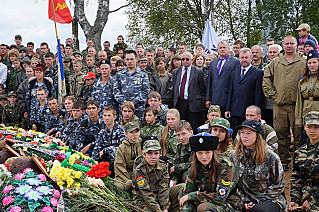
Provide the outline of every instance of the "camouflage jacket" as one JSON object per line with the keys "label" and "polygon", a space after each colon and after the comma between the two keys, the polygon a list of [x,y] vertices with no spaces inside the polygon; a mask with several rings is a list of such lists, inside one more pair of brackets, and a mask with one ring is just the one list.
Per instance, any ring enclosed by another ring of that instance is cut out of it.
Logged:
{"label": "camouflage jacket", "polygon": [[287,203],[285,198],[283,194],[285,187],[285,180],[284,171],[280,160],[278,155],[268,146],[266,148],[267,152],[266,158],[263,164],[259,164],[251,158],[254,150],[244,149],[246,160],[244,160],[244,155],[240,152],[237,160],[235,155],[235,151],[232,152],[229,157],[234,164],[238,172],[240,179],[238,184],[241,195],[242,201],[245,203],[250,202],[257,203],[266,201],[270,201],[278,205],[281,211],[285,211],[287,207]]}
{"label": "camouflage jacket", "polygon": [[45,132],[46,134],[49,130],[54,129],[54,132],[63,132],[63,131],[65,127],[65,120],[67,115],[67,111],[64,109],[59,109],[57,117],[53,115],[51,109],[48,114],[47,112],[45,115],[46,124],[45,122]]}
{"label": "camouflage jacket", "polygon": [[191,164],[191,162],[192,152],[189,144],[185,145],[184,145],[181,143],[180,142],[177,146],[177,152],[173,166],[174,166],[174,171],[173,175],[172,180],[182,183],[183,181],[183,177],[189,168]]}
{"label": "camouflage jacket", "polygon": [[142,151],[141,146],[141,139],[138,140],[138,142],[134,143],[129,142],[128,140],[124,139],[119,147],[116,152],[116,155],[114,164],[115,178],[121,182],[125,184],[127,181],[131,179],[131,175],[133,171],[134,160],[140,155]]}
{"label": "camouflage jacket", "polygon": [[69,82],[70,90],[70,94],[74,96],[75,97],[79,97],[80,93],[80,92],[82,88],[85,84],[84,78],[85,76],[85,74],[81,72],[78,74],[75,73],[69,76]]}
{"label": "camouflage jacket", "polygon": [[140,137],[143,138],[147,136],[153,136],[157,137],[158,140],[160,140],[164,128],[160,123],[156,122],[153,125],[147,124],[141,128]]}
{"label": "camouflage jacket", "polygon": [[89,144],[90,144],[92,149],[94,149],[95,141],[96,141],[100,131],[104,128],[105,128],[105,125],[102,118],[98,118],[100,119],[96,122],[92,122],[90,118],[87,118],[80,123],[80,127],[77,134],[75,138],[76,148],[77,151],[79,151],[83,148]]}
{"label": "camouflage jacket", "polygon": [[169,199],[169,190],[168,186],[169,182],[169,178],[168,169],[166,163],[158,162],[153,168],[148,164],[144,158],[143,158],[142,162],[133,170],[132,178],[133,184],[133,196],[136,201],[137,199],[137,205],[145,211],[159,212],[164,210],[168,210],[170,204]]}
{"label": "camouflage jacket", "polygon": [[[131,121],[136,121],[140,123],[140,127],[141,125],[139,118],[135,115],[133,115],[133,117]],[[122,118],[119,122],[119,123],[123,128],[124,126],[126,123],[125,124]]]}
{"label": "camouflage jacket", "polygon": [[180,143],[178,139],[177,138],[176,134],[174,130],[169,128],[167,141],[166,142],[167,151],[166,156],[171,164],[173,164],[175,160],[175,158],[177,154],[177,145]]}
{"label": "camouflage jacket", "polygon": [[52,95],[58,97],[58,75],[59,71],[58,70],[58,66],[56,65],[54,65],[52,66],[48,69],[46,69],[45,74],[45,76],[51,78],[53,82],[53,86],[54,88],[55,94]]}
{"label": "camouflage jacket", "polygon": [[80,118],[76,120],[74,117],[69,118],[68,123],[67,125],[63,131],[62,136],[61,134],[61,139],[70,147],[75,150],[76,150],[76,142],[74,142],[79,130],[80,124],[84,119],[88,118],[89,117],[85,114],[83,114]]}
{"label": "camouflage jacket", "polygon": [[18,73],[22,71],[22,69],[19,71],[14,68],[8,68],[7,79],[6,87],[8,91],[16,91],[17,88],[15,84],[16,80],[16,77]]}
{"label": "camouflage jacket", "polygon": [[132,101],[135,106],[135,111],[138,117],[141,118],[145,107],[145,103],[148,97],[150,91],[150,87],[149,82],[147,75],[143,72],[137,67],[133,73],[128,72],[127,68],[125,68],[117,74],[115,79],[113,91],[115,100],[121,105],[126,101]]}
{"label": "camouflage jacket", "polygon": [[31,77],[29,80],[25,100],[26,98],[26,104],[29,109],[37,106],[39,102],[37,98],[36,92],[38,87],[43,86],[46,88],[48,94],[47,98],[56,95],[53,85],[53,83],[52,79],[48,77],[44,77],[43,79],[43,83],[37,83],[37,79],[35,77]]}
{"label": "camouflage jacket", "polygon": [[9,101],[4,107],[2,117],[2,121],[5,125],[10,126],[15,126],[19,127],[21,126],[22,118],[21,109],[17,104],[15,105],[11,105]]}
{"label": "camouflage jacket", "polygon": [[121,49],[125,51],[128,47],[126,43],[116,43],[115,45],[114,43],[113,51],[116,55],[118,51],[119,50]]}
{"label": "camouflage jacket", "polygon": [[113,92],[113,87],[114,83],[113,78],[110,78],[106,84],[103,84],[99,78],[98,82],[97,80],[93,86],[92,94],[92,99],[98,101],[100,109],[100,112],[102,112],[105,107],[110,106],[111,106],[117,110],[117,105],[115,102]]}
{"label": "camouflage jacket", "polygon": [[318,164],[319,158],[319,142],[312,145],[309,141],[301,147],[295,152],[294,156],[293,165],[293,169],[291,177],[291,192],[290,190],[291,202],[297,203],[301,206],[307,199],[311,206],[310,211],[319,211],[319,162]]}
{"label": "camouflage jacket", "polygon": [[161,104],[160,106],[161,110],[159,111],[157,119],[160,123],[162,126],[166,126],[167,124],[166,118],[166,114],[168,110],[168,106],[164,104]]}
{"label": "camouflage jacket", "polygon": [[81,89],[79,96],[77,97],[78,101],[82,102],[86,107],[88,101],[89,101],[90,98],[92,98],[93,84],[92,86],[84,85]]}
{"label": "camouflage jacket", "polygon": [[213,182],[212,176],[213,172],[212,166],[206,166],[200,165],[197,168],[197,174],[195,182],[191,177],[191,169],[192,168],[188,169],[186,186],[185,187],[180,196],[189,195],[189,200],[184,205],[182,211],[191,211],[196,210],[196,206],[203,202],[213,203],[212,204],[216,209],[216,211],[241,211],[242,203],[236,186],[239,180],[236,170],[233,164],[227,158],[223,158],[221,161],[220,167],[216,175],[217,177],[216,182]]}
{"label": "camouflage jacket", "polygon": [[117,123],[116,122],[112,129],[107,129],[106,127],[99,132],[92,154],[92,157],[94,160],[101,161],[99,154],[101,150],[103,152],[109,163],[113,163],[115,158],[115,154],[118,147],[121,143],[123,139],[126,139],[125,132],[124,128]]}
{"label": "camouflage jacket", "polygon": [[92,72],[96,74],[96,66],[89,67],[87,66],[83,68],[82,69],[81,71],[86,74],[88,72]]}
{"label": "camouflage jacket", "polygon": [[30,128],[32,128],[32,125],[36,125],[37,129],[37,131],[42,132],[46,131],[45,130],[46,119],[45,118],[46,114],[49,114],[50,112],[50,110],[46,102],[45,106],[41,109],[39,103],[34,106],[36,107],[32,107],[30,110]]}

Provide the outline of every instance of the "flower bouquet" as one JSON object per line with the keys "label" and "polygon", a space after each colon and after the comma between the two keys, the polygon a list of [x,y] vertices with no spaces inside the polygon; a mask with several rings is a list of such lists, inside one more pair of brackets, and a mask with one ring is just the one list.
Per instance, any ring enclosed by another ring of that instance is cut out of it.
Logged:
{"label": "flower bouquet", "polygon": [[56,211],[59,204],[59,199],[61,195],[60,191],[53,188],[53,187],[47,180],[45,175],[41,174],[36,174],[31,168],[27,168],[21,173],[16,174],[12,180],[8,182],[4,188],[1,193],[1,202],[3,211],[12,212],[28,211],[47,212],[51,212]]}

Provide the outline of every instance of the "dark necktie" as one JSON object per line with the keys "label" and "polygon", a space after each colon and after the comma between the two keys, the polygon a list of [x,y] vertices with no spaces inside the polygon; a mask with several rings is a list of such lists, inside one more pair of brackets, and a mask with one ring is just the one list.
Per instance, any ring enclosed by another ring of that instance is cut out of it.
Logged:
{"label": "dark necktie", "polygon": [[179,98],[183,100],[184,99],[184,95],[185,87],[187,79],[187,67],[186,69],[185,67],[184,72],[181,83],[180,88],[180,94]]}
{"label": "dark necktie", "polygon": [[218,68],[217,72],[218,70],[218,75],[220,75],[220,72],[223,60],[224,60],[224,58],[220,58],[219,61]]}
{"label": "dark necktie", "polygon": [[244,74],[246,70],[244,69],[243,68],[240,75],[240,79],[242,79],[244,76]]}

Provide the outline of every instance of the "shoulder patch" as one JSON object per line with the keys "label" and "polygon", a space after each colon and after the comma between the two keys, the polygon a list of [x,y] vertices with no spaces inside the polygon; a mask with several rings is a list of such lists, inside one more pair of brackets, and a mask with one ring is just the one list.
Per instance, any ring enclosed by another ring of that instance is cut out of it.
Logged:
{"label": "shoulder patch", "polygon": [[298,81],[302,80],[303,76],[301,76],[298,80]]}
{"label": "shoulder patch", "polygon": [[228,194],[229,193],[229,189],[225,186],[219,185],[218,190],[217,189],[218,194],[221,199],[225,198]]}
{"label": "shoulder patch", "polygon": [[138,176],[136,179],[136,181],[139,187],[144,187],[145,183],[145,178],[142,176]]}

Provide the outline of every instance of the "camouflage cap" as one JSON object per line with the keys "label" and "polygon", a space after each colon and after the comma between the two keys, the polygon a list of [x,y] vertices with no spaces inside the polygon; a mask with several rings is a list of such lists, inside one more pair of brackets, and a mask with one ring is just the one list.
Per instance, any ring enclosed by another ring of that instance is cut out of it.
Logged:
{"label": "camouflage cap", "polygon": [[64,62],[71,62],[71,59],[68,57],[64,57]]}
{"label": "camouflage cap", "polygon": [[138,61],[147,61],[147,60],[146,56],[142,55],[141,54],[138,58]]}
{"label": "camouflage cap", "polygon": [[218,105],[211,105],[208,110],[208,113],[215,112],[217,112],[221,114],[220,106]]}
{"label": "camouflage cap", "polygon": [[10,91],[7,96],[10,97],[8,96],[13,96],[17,97],[17,95],[15,91]]}
{"label": "camouflage cap", "polygon": [[71,54],[75,55],[78,54],[82,56],[82,53],[80,51],[76,51]]}
{"label": "camouflage cap", "polygon": [[0,94],[0,99],[7,99],[7,94],[2,94],[1,96]]}
{"label": "camouflage cap", "polygon": [[138,122],[136,121],[132,121],[130,122],[126,124],[125,124],[124,128],[126,132],[131,132],[135,130],[136,129],[140,130],[140,126]]}
{"label": "camouflage cap", "polygon": [[314,124],[315,125],[319,125],[319,112],[317,111],[312,111],[308,113],[304,116],[304,122],[306,125],[310,125]]}
{"label": "camouflage cap", "polygon": [[161,150],[161,148],[160,144],[158,140],[146,140],[143,145],[143,152],[146,153],[149,151],[154,150]]}
{"label": "camouflage cap", "polygon": [[230,124],[228,120],[223,118],[215,118],[213,121],[211,126],[216,126],[221,127],[227,130],[228,131],[230,127]]}

